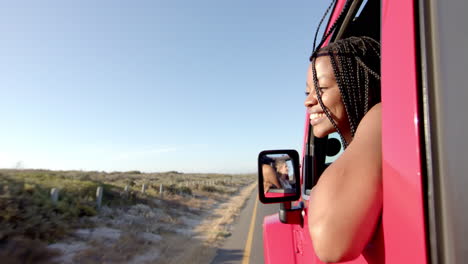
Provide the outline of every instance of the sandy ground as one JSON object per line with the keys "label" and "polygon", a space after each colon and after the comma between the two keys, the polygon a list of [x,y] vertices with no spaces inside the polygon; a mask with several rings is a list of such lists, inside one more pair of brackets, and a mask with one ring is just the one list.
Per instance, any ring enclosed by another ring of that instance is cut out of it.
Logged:
{"label": "sandy ground", "polygon": [[[112,209],[104,206],[98,215],[89,219],[93,228],[79,229],[74,232],[72,236],[63,241],[48,246],[48,248],[56,250],[60,255],[52,260],[58,263],[184,263],[209,263],[216,253],[216,248],[224,239],[230,235],[233,222],[256,185],[254,183],[242,189],[237,195],[218,201],[211,199],[188,201],[184,207],[169,206],[157,200],[152,204],[137,204],[127,208]],[[180,199],[193,199],[188,197],[180,197]]]}

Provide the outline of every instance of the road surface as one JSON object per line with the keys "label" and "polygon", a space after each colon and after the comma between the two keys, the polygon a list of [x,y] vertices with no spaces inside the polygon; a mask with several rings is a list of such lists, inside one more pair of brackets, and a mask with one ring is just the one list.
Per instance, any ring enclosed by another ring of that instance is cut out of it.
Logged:
{"label": "road surface", "polygon": [[249,198],[236,221],[232,231],[232,235],[226,240],[222,247],[218,249],[216,257],[213,259],[212,264],[259,264],[264,263],[263,254],[263,248],[262,225],[264,216],[278,213],[279,208],[279,204],[262,204],[258,199],[258,189],[255,189]]}

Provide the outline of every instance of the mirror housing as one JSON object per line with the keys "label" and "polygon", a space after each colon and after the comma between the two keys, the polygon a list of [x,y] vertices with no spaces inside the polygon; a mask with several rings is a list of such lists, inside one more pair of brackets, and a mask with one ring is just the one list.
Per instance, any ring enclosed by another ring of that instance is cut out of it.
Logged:
{"label": "mirror housing", "polygon": [[262,203],[278,203],[282,202],[295,201],[299,199],[301,194],[300,185],[299,154],[294,150],[267,150],[260,152],[258,159],[258,178],[259,198]]}

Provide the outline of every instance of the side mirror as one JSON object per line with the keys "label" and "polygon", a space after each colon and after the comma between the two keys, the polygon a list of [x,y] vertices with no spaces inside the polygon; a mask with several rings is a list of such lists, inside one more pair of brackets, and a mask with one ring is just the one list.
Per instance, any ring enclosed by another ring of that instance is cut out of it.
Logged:
{"label": "side mirror", "polygon": [[274,203],[292,201],[297,201],[300,197],[300,185],[299,162],[299,156],[296,150],[267,150],[260,153],[258,157],[258,164],[259,198],[262,203]]}

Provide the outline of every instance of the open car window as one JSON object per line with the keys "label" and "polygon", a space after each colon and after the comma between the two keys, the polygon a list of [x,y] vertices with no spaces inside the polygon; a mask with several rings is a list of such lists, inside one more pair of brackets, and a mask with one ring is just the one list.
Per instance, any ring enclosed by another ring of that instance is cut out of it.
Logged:
{"label": "open car window", "polygon": [[[332,33],[331,41],[335,41],[344,38],[355,36],[367,36],[380,41],[380,0],[355,0],[345,5],[342,15],[345,18],[340,21],[342,25],[337,25],[336,31]],[[304,155],[303,164],[303,177],[304,181],[303,188],[303,199],[307,200],[311,189],[317,182],[323,171],[340,156],[344,149],[337,133],[330,134],[327,138],[315,138],[312,133],[312,126],[309,124],[308,132],[309,130],[308,140]]]}

